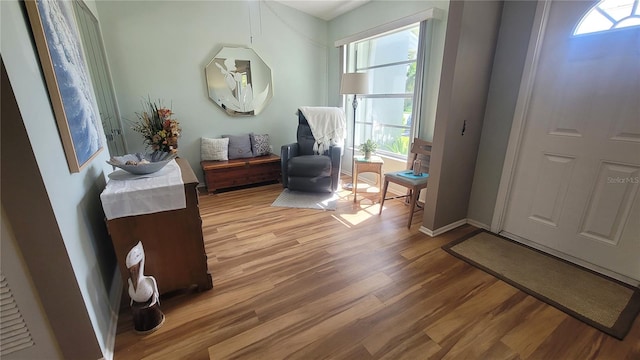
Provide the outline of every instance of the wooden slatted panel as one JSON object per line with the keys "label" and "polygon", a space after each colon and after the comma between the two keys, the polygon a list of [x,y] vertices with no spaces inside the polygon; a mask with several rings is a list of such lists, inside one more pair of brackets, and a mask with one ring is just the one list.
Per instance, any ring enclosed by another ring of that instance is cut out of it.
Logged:
{"label": "wooden slatted panel", "polygon": [[17,304],[14,298],[8,283],[4,275],[0,274],[0,357],[5,356],[20,350],[35,346],[34,342]]}

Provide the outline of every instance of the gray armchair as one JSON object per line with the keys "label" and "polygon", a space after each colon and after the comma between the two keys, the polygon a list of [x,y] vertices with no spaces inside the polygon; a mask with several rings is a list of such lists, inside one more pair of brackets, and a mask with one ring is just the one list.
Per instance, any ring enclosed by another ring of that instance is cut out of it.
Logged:
{"label": "gray armchair", "polygon": [[281,151],[282,183],[284,188],[288,188],[295,191],[314,192],[332,192],[337,190],[340,176],[341,160],[341,147],[333,146],[322,155],[314,154],[313,148],[315,141],[308,122],[300,110],[298,113],[299,122],[297,130],[297,143],[294,143],[282,146]]}

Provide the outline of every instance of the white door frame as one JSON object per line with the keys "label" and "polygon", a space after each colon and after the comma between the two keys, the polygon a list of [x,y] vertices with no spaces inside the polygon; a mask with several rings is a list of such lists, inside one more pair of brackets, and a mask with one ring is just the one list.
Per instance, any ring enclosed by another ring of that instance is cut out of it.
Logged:
{"label": "white door frame", "polygon": [[525,63],[515,110],[501,177],[492,220],[491,225],[491,231],[495,233],[499,233],[503,230],[505,217],[513,180],[515,175],[517,165],[517,161],[521,147],[525,127],[529,104],[537,71],[539,59],[552,0],[540,0],[537,5]]}

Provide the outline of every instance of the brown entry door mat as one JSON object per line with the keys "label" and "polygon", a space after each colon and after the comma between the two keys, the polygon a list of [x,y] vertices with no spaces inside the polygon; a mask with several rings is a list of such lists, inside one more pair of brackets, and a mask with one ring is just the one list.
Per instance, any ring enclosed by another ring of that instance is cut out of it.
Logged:
{"label": "brown entry door mat", "polygon": [[479,230],[443,246],[444,250],[461,259],[586,323],[616,338],[622,340],[629,331],[640,309],[640,289],[631,286],[510,240],[483,230]]}

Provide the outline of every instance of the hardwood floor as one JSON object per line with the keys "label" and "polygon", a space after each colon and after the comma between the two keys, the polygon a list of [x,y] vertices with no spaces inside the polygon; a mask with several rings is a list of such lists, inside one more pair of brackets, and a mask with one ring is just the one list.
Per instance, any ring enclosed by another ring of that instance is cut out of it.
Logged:
{"label": "hardwood floor", "polygon": [[343,192],[336,212],[269,207],[281,191],[280,184],[199,197],[209,269],[213,277],[214,289],[200,293],[185,293],[162,299],[161,306],[166,316],[165,324],[156,332],[142,337],[134,333],[130,314],[126,311],[120,314],[114,359],[280,359],[284,358],[313,359],[640,359],[640,322],[637,318],[625,341],[619,341],[587,325],[444,252],[441,246],[475,229],[468,224],[433,239],[419,232],[422,213],[416,214],[410,231],[406,227],[408,209],[399,201],[387,201],[382,215],[378,216],[378,207],[367,200],[354,204],[349,193]]}

